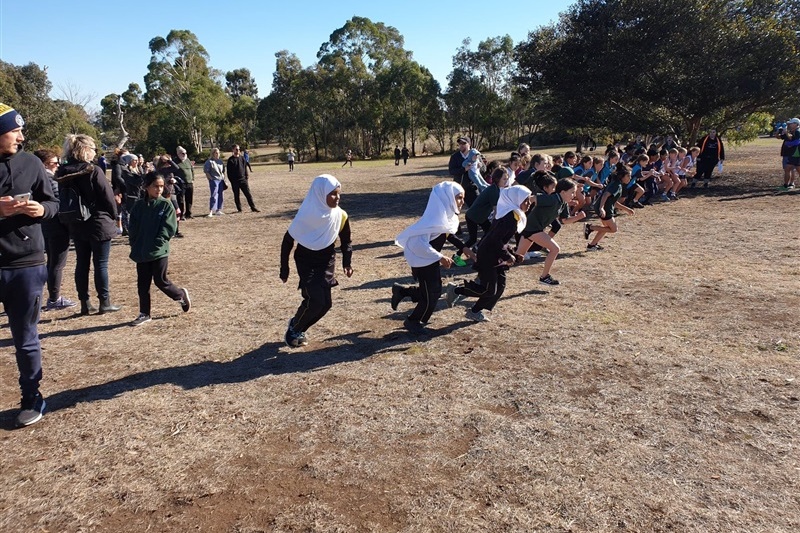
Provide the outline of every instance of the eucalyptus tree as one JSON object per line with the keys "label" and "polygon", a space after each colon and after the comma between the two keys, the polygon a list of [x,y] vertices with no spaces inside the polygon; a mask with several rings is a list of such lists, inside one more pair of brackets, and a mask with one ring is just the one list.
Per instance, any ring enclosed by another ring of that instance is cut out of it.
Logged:
{"label": "eucalyptus tree", "polygon": [[196,154],[201,151],[204,134],[212,138],[217,130],[220,119],[230,111],[231,103],[219,80],[221,73],[209,67],[209,55],[193,33],[187,30],[171,30],[166,37],[157,36],[150,41],[149,46],[151,57],[145,80],[146,91],[145,100],[150,104],[167,106],[173,113],[173,119],[185,130],[186,140],[190,142]]}

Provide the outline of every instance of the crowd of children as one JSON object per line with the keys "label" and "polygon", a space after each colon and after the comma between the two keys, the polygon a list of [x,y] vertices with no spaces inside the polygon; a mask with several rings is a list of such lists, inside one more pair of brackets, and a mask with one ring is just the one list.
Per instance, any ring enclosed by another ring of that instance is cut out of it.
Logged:
{"label": "crowd of children", "polygon": [[[418,286],[393,284],[391,306],[394,311],[406,296],[418,305],[405,321],[407,329],[418,330],[427,323],[442,292],[440,267],[467,265],[462,255],[472,260],[477,276],[461,286],[449,282],[444,291],[449,307],[467,296],[478,299],[466,312],[467,319],[484,322],[504,292],[507,272],[511,266],[536,256],[545,256],[539,282],[553,287],[561,283],[550,274],[560,249],[554,238],[563,225],[583,221],[591,210],[599,221],[583,225],[587,253],[602,250],[602,238],[619,231],[616,218],[619,213],[634,214],[636,210],[658,201],[669,202],[677,200],[682,189],[695,186],[701,181],[706,188],[711,173],[698,171],[700,154],[711,153],[712,167],[720,168],[725,152],[720,138],[703,138],[703,147],[682,148],[669,136],[661,146],[646,147],[640,142],[624,146],[609,145],[604,157],[577,154],[570,151],[562,155],[532,154],[528,144],[522,144],[505,162],[491,161],[486,166],[486,186],[481,174],[469,178],[477,185],[479,196],[467,207],[465,215],[468,238],[465,244],[459,238],[458,213],[464,203],[463,187],[453,182],[441,183],[434,187],[423,217],[399,235],[395,243],[402,248]],[[462,151],[463,168],[472,173],[477,172],[478,151]],[[446,241],[452,243],[458,251],[449,259],[441,252]],[[789,138],[798,130],[799,120],[788,132]],[[483,229],[483,238],[478,242],[478,228]]]}

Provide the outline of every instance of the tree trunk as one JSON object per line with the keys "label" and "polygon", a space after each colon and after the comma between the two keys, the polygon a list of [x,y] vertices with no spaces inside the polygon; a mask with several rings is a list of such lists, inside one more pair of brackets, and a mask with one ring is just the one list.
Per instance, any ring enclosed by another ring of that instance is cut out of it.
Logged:
{"label": "tree trunk", "polygon": [[117,96],[117,105],[119,125],[122,134],[122,138],[118,141],[117,146],[118,148],[122,149],[128,140],[129,136],[128,132],[124,129],[124,113],[121,106],[121,97]]}

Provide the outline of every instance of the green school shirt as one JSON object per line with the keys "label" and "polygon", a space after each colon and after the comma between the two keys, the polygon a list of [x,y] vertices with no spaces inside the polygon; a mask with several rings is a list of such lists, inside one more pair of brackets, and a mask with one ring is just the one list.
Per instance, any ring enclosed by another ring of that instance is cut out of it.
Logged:
{"label": "green school shirt", "polygon": [[552,222],[558,218],[564,219],[569,217],[569,210],[568,205],[564,202],[559,193],[545,194],[536,194],[536,204],[528,214],[526,227],[524,231],[528,234],[538,233],[544,231]]}

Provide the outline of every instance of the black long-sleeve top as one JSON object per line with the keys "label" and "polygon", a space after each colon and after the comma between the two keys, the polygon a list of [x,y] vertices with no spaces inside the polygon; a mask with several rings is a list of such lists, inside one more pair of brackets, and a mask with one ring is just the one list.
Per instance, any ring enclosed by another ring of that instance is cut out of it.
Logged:
{"label": "black long-sleeve top", "polygon": [[[298,243],[294,253],[295,264],[300,278],[300,287],[321,275],[332,287],[339,284],[335,277],[335,242],[321,250],[311,250]],[[351,267],[352,252],[351,231],[348,217],[345,221],[338,235],[340,242],[340,250],[342,254],[342,265],[346,268]],[[295,242],[294,238],[287,231],[284,236],[281,247],[280,278],[286,280],[289,275],[289,257]]]}
{"label": "black long-sleeve top", "polygon": [[496,219],[492,224],[489,230],[480,242],[477,252],[478,257],[477,268],[483,268],[496,267],[499,263],[515,259],[510,249],[507,245],[516,232],[517,226],[517,216],[515,212],[511,211],[500,219]]}

